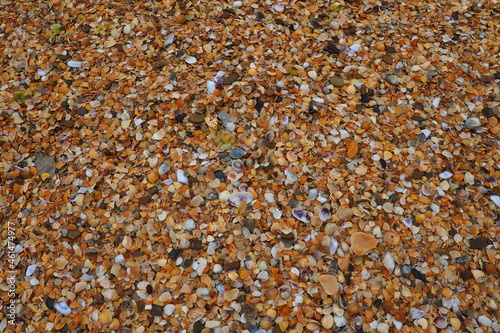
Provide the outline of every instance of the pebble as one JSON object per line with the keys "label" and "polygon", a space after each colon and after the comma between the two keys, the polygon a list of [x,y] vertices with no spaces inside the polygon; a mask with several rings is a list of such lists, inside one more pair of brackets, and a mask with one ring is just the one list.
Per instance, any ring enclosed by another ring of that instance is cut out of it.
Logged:
{"label": "pebble", "polygon": [[205,115],[201,113],[197,112],[195,112],[190,116],[190,120],[191,122],[199,124],[199,123],[203,123],[205,119]]}
{"label": "pebble", "polygon": [[487,244],[487,240],[483,237],[475,237],[477,238],[470,239],[470,248],[473,249],[482,249],[486,248]]}
{"label": "pebble", "polygon": [[389,75],[384,79],[387,81],[387,82],[393,85],[398,85],[400,84],[400,80],[399,79],[396,75],[392,74],[391,74]]}
{"label": "pebble", "polygon": [[343,87],[345,84],[344,80],[339,76],[334,76],[329,79],[329,83],[333,85],[335,87]]}
{"label": "pebble", "polygon": [[239,75],[235,72],[233,72],[223,79],[223,84],[225,85],[229,85],[233,83],[239,79]]}

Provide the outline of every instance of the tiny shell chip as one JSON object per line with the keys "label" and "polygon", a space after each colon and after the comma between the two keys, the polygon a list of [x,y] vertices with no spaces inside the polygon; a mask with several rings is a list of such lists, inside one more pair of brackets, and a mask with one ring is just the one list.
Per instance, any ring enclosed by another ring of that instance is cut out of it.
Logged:
{"label": "tiny shell chip", "polygon": [[357,255],[363,255],[370,250],[376,247],[378,243],[377,239],[374,237],[365,233],[361,232],[355,232],[351,237],[351,248],[353,252]]}
{"label": "tiny shell chip", "polygon": [[274,6],[274,9],[278,12],[283,12],[285,10],[286,4],[284,3],[278,3],[278,4]]}
{"label": "tiny shell chip", "polygon": [[470,118],[465,121],[465,126],[470,129],[473,129],[481,126],[481,123],[479,119],[475,117],[471,118]]}
{"label": "tiny shell chip", "polygon": [[177,173],[177,178],[178,182],[184,184],[188,184],[188,179],[185,174],[183,170],[177,170],[176,175]]}
{"label": "tiny shell chip", "polygon": [[214,81],[210,80],[208,80],[207,83],[207,91],[209,94],[213,94],[214,90],[215,92],[216,87],[216,83]]}
{"label": "tiny shell chip", "polygon": [[68,61],[67,65],[70,67],[74,68],[78,68],[82,66],[82,62],[78,61],[71,60],[69,61]]}
{"label": "tiny shell chip", "polygon": [[300,209],[293,209],[292,211],[292,215],[299,220],[305,223],[310,223],[311,221],[311,219],[308,213],[308,212],[305,211]]}
{"label": "tiny shell chip", "polygon": [[239,207],[242,202],[245,201],[246,203],[250,203],[253,199],[252,195],[250,193],[246,192],[237,192],[230,194],[227,198],[227,202],[231,205],[237,207]]}
{"label": "tiny shell chip", "polygon": [[325,291],[328,295],[335,295],[338,291],[339,288],[337,280],[335,276],[328,274],[326,274],[319,277],[319,282]]}
{"label": "tiny shell chip", "polygon": [[59,302],[55,304],[54,303],[54,308],[61,313],[65,315],[69,315],[71,313],[71,309],[67,304],[66,302]]}
{"label": "tiny shell chip", "polygon": [[452,177],[453,175],[454,174],[448,171],[443,171],[445,172],[440,173],[440,175],[439,175],[441,179],[448,179]]}
{"label": "tiny shell chip", "polygon": [[47,73],[41,69],[38,69],[37,72],[38,75],[43,76],[47,75]]}
{"label": "tiny shell chip", "polygon": [[332,215],[329,209],[327,208],[322,208],[319,213],[319,217],[323,222],[326,221],[331,218]]}
{"label": "tiny shell chip", "polygon": [[195,57],[189,56],[184,59],[186,63],[191,64],[193,64],[197,62],[197,59]]}

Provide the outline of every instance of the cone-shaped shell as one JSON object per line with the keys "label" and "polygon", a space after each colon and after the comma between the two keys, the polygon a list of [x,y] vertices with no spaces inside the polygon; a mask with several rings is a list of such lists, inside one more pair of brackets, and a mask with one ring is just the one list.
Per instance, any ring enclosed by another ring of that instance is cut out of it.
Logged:
{"label": "cone-shaped shell", "polygon": [[377,239],[374,237],[365,233],[361,232],[355,232],[351,237],[351,248],[353,252],[357,255],[363,255],[370,250],[376,247],[378,243]]}

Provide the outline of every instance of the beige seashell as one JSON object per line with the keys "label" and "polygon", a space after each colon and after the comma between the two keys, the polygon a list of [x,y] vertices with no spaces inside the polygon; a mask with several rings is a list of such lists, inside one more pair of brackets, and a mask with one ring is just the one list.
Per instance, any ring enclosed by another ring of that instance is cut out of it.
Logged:
{"label": "beige seashell", "polygon": [[334,323],[334,319],[332,315],[330,314],[328,314],[323,317],[321,321],[322,326],[326,329],[328,329],[332,328]]}
{"label": "beige seashell", "polygon": [[202,319],[204,316],[206,312],[207,311],[203,308],[199,307],[194,307],[196,308],[192,308],[188,313],[188,316],[189,320],[193,323],[198,321]]}
{"label": "beige seashell", "polygon": [[378,242],[376,238],[372,236],[362,232],[355,232],[351,237],[351,248],[353,252],[357,255],[363,255],[370,250],[374,248],[378,245]]}
{"label": "beige seashell", "polygon": [[336,277],[332,275],[326,274],[319,277],[319,282],[325,291],[328,295],[334,295],[338,292],[339,286]]}

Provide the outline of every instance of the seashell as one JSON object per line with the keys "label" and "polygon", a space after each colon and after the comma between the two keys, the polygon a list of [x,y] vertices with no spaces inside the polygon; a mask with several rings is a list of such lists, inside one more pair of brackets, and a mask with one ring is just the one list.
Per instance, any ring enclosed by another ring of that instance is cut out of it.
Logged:
{"label": "seashell", "polygon": [[441,316],[434,318],[434,324],[437,328],[441,329],[445,329],[448,325],[448,321],[447,318]]}
{"label": "seashell", "polygon": [[352,320],[352,327],[355,333],[360,333],[364,332],[363,327],[363,322],[360,316],[355,316]]}
{"label": "seashell", "polygon": [[500,196],[496,195],[491,195],[490,198],[499,208],[500,206]]}
{"label": "seashell", "polygon": [[331,218],[332,215],[329,209],[327,208],[322,208],[319,213],[319,217],[323,222],[326,221]]}
{"label": "seashell", "polygon": [[280,210],[276,208],[277,209],[274,209],[273,213],[273,217],[277,219],[280,219],[282,215],[282,214],[281,210]]}
{"label": "seashell", "polygon": [[425,312],[419,309],[415,308],[411,308],[409,312],[409,314],[412,320],[415,320],[423,317],[425,313]]}
{"label": "seashell", "polygon": [[195,57],[189,56],[184,59],[186,63],[191,64],[193,64],[197,62],[197,59]]}
{"label": "seashell", "polygon": [[334,295],[338,292],[339,286],[337,280],[335,276],[328,274],[324,274],[326,275],[321,275],[318,280],[321,285],[325,291],[328,295]]}
{"label": "seashell", "polygon": [[283,12],[285,10],[286,6],[286,4],[281,2],[281,3],[276,4],[274,7],[274,9],[278,12]]}
{"label": "seashell", "polygon": [[386,254],[382,260],[382,262],[385,268],[391,273],[392,273],[395,267],[395,262],[390,253],[386,253]]}
{"label": "seashell", "polygon": [[353,215],[353,210],[350,208],[339,208],[336,213],[339,219],[343,220],[347,220],[351,218]]}
{"label": "seashell", "polygon": [[440,173],[439,177],[442,179],[448,179],[452,177],[453,175],[454,174],[448,171],[443,171],[445,172]]}
{"label": "seashell", "polygon": [[266,133],[265,136],[265,140],[269,142],[270,142],[274,139],[275,135],[276,134],[272,131],[270,131]]}
{"label": "seashell", "polygon": [[376,238],[372,236],[362,232],[355,232],[351,237],[351,248],[353,252],[357,255],[363,255],[370,250],[374,248],[378,245],[378,242]]}
{"label": "seashell", "polygon": [[481,126],[481,123],[479,119],[475,117],[471,117],[473,118],[468,118],[464,123],[467,128],[472,129],[476,128]]}
{"label": "seashell", "polygon": [[61,313],[65,315],[69,315],[71,313],[71,309],[67,304],[66,302],[59,302],[55,304],[54,303],[54,308]]}
{"label": "seashell", "polygon": [[239,159],[243,157],[246,154],[245,151],[238,147],[234,147],[229,153],[230,157],[234,159]]}
{"label": "seashell", "polygon": [[317,196],[319,192],[320,191],[316,188],[312,188],[314,189],[310,189],[308,195],[308,199],[310,200],[314,200]]}
{"label": "seashell", "polygon": [[72,68],[78,68],[82,66],[82,62],[78,61],[71,60],[67,62],[67,65]]}
{"label": "seashell", "polygon": [[237,159],[233,160],[232,159],[231,165],[235,171],[240,171],[244,168],[244,164],[241,160]]}
{"label": "seashell", "polygon": [[267,331],[267,330],[271,329],[274,324],[274,321],[268,316],[266,316],[262,318],[260,322],[260,326],[262,329]]}
{"label": "seashell", "polygon": [[216,88],[216,83],[214,81],[210,80],[208,80],[207,83],[207,90],[208,94],[213,94]]}
{"label": "seashell", "polygon": [[237,192],[230,194],[226,199],[229,204],[236,207],[239,207],[244,200],[246,203],[250,203],[253,199],[252,195],[250,193],[246,192]]}
{"label": "seashell", "polygon": [[233,172],[229,172],[227,176],[228,179],[233,183],[239,180],[243,175],[243,173]]}
{"label": "seashell", "polygon": [[177,173],[177,178],[178,182],[184,184],[188,184],[188,178],[186,176],[185,172],[182,170],[177,170],[176,175]]}
{"label": "seashell", "polygon": [[169,45],[173,44],[175,35],[174,33],[170,33],[166,38],[164,43],[164,47],[168,46]]}
{"label": "seashell", "polygon": [[305,223],[310,223],[311,219],[308,213],[308,212],[305,211],[300,209],[293,209],[292,211],[292,215],[299,220]]}
{"label": "seashell", "polygon": [[199,307],[196,307],[189,310],[188,315],[188,317],[191,323],[197,322],[203,318],[206,312],[207,311],[203,308]]}

